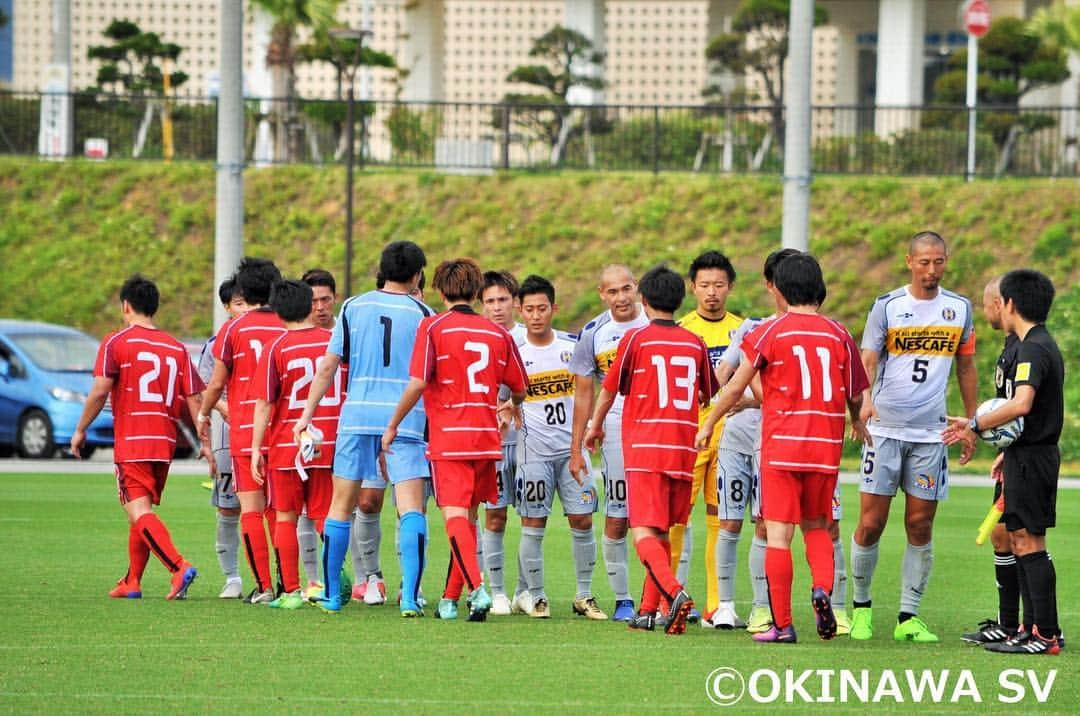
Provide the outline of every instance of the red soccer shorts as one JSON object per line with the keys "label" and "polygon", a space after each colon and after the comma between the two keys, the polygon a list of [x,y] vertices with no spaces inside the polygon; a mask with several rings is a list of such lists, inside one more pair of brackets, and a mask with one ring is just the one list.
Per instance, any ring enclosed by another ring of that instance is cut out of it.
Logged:
{"label": "red soccer shorts", "polygon": [[436,503],[438,507],[455,506],[470,509],[477,506],[482,502],[496,502],[498,498],[498,488],[496,470],[496,461],[488,459],[476,460],[431,460],[432,482]]}
{"label": "red soccer shorts", "polygon": [[630,527],[653,527],[666,532],[673,524],[685,524],[689,517],[691,507],[692,481],[688,479],[678,479],[662,473],[635,471],[626,471],[628,516]]}
{"label": "red soccer shorts", "polygon": [[[265,495],[267,491],[266,481],[262,486],[255,482],[251,475],[251,460],[250,455],[232,455],[235,490],[237,493],[244,492],[261,492]],[[264,461],[264,473],[270,471],[265,468],[265,462]]]}
{"label": "red soccer shorts", "polygon": [[325,519],[328,513],[333,493],[332,474],[330,468],[307,468],[308,480],[302,481],[297,470],[275,469],[269,471],[268,490],[269,506],[276,511],[300,513],[306,507],[306,515],[314,521]]}
{"label": "red soccer shorts", "polygon": [[784,471],[762,466],[760,480],[762,517],[767,520],[797,524],[803,519],[832,517],[832,500],[837,481],[837,473],[831,473]]}
{"label": "red soccer shorts", "polygon": [[167,461],[143,461],[141,462],[132,462],[114,463],[119,497],[121,505],[142,497],[149,497],[154,505],[160,504],[161,495],[164,489],[170,465]]}

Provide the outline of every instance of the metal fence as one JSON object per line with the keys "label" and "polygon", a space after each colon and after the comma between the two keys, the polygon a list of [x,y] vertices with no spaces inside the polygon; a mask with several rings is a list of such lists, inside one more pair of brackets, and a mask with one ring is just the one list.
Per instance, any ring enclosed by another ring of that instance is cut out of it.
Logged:
{"label": "metal fence", "polygon": [[[783,161],[784,109],[759,106],[644,106],[612,105],[583,107],[440,102],[421,103],[357,101],[356,161],[378,165],[483,172],[499,169],[543,170],[556,168],[589,170],[780,173]],[[812,116],[812,169],[817,173],[913,175],[963,175],[965,170],[967,109],[959,107],[816,106]],[[110,158],[162,159],[165,155],[163,117],[171,118],[174,159],[214,161],[216,153],[216,102],[209,98],[182,97],[165,101],[156,97],[73,94],[74,153],[81,155],[88,139],[106,139]],[[1080,110],[1068,107],[979,107],[976,139],[979,176],[1079,176],[1080,162],[1077,141]],[[346,105],[342,100],[247,100],[245,157],[251,165],[344,162]],[[0,92],[0,154],[37,155],[41,93]]]}

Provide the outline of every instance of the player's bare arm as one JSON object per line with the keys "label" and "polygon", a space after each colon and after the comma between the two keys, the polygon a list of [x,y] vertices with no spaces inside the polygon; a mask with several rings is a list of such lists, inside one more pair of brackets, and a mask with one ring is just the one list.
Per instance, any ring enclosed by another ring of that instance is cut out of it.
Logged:
{"label": "player's bare arm", "polygon": [[731,378],[735,371],[733,367],[725,361],[720,361],[714,371],[718,386],[724,387]]}
{"label": "player's bare arm", "polygon": [[114,382],[112,378],[99,376],[94,378],[91,389],[89,393],[70,443],[71,452],[77,458],[82,457],[80,453],[85,441],[86,436],[85,432],[87,428],[98,415],[104,407],[111,391]]}
{"label": "player's bare arm", "polygon": [[[381,452],[390,453],[390,447],[397,434],[397,427],[420,399],[428,383],[416,377],[411,377],[383,434],[381,442]],[[519,394],[512,394],[511,400]],[[520,394],[522,400],[524,394]],[[520,399],[516,401],[520,403]]]}
{"label": "player's bare arm", "polygon": [[321,362],[311,383],[304,411],[294,426],[293,434],[295,442],[299,446],[301,433],[307,429],[318,405],[332,384],[341,359],[337,354],[328,351]]}
{"label": "player's bare arm", "polygon": [[229,377],[229,369],[224,362],[219,359],[215,359],[214,370],[210,380],[202,395],[201,405],[193,419],[196,424],[199,440],[209,440],[210,420],[210,413],[215,409],[224,393]]}
{"label": "player's bare arm", "polygon": [[704,423],[700,427],[695,440],[695,447],[700,450],[707,447],[717,423],[725,415],[732,409],[741,398],[744,392],[758,372],[757,367],[748,361],[743,361],[717,399]]}
{"label": "player's bare arm", "polygon": [[[873,385],[877,372],[879,357],[877,350],[867,349],[861,350],[861,359],[867,376]],[[863,394],[863,398],[859,416],[861,421],[865,424],[869,424],[870,420],[878,417],[873,402],[870,387]]]}
{"label": "player's bare arm", "polygon": [[850,435],[852,440],[858,441],[868,446],[873,446],[872,438],[867,428],[866,424],[861,417],[865,393],[847,399],[847,403],[851,424]]}
{"label": "player's bare arm", "polygon": [[267,427],[269,423],[271,414],[271,403],[260,398],[256,401],[253,418],[253,433],[251,445],[252,453],[250,462],[252,478],[257,484],[261,485],[265,482],[264,465],[264,457],[262,451],[262,447]]}
{"label": "player's bare arm", "polygon": [[575,478],[586,469],[585,459],[582,450],[586,430],[595,400],[594,379],[590,376],[575,375],[575,386],[570,453],[569,469]]}
{"label": "player's bare arm", "polygon": [[[199,455],[201,459],[205,459],[208,463],[209,475],[216,478],[217,472],[217,464],[209,439],[204,439],[200,437]],[[203,397],[202,393],[192,395],[188,395],[185,400],[188,411],[193,423],[198,424],[198,415],[201,408]],[[220,404],[225,401],[219,401]]]}
{"label": "player's bare arm", "polygon": [[[1016,386],[1013,397],[997,408],[977,418],[977,425],[980,431],[994,428],[1005,424],[1019,417],[1024,417],[1030,412],[1036,391],[1030,384]],[[946,445],[969,441],[973,444],[977,436],[970,426],[971,419],[964,417],[949,416],[950,425],[943,431],[942,437]]]}
{"label": "player's bare arm", "polygon": [[604,431],[603,427],[605,419],[613,404],[616,396],[603,388],[595,406],[589,427],[584,437],[583,443],[585,448],[591,451],[599,450],[604,438]]}
{"label": "player's bare arm", "polygon": [[978,393],[977,372],[974,354],[956,355],[955,361],[957,382],[958,382],[966,414],[969,418],[974,415],[978,406]]}

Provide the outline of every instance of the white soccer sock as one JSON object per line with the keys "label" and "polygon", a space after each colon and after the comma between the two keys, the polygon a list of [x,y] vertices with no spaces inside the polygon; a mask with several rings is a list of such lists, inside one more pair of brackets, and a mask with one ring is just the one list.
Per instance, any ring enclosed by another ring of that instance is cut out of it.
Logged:
{"label": "white soccer sock", "polygon": [[692,554],[693,540],[693,525],[689,522],[685,525],[682,549],[676,575],[679,583],[684,585],[688,584],[689,572]]}
{"label": "white soccer sock", "polygon": [[740,533],[721,529],[717,532],[717,539],[715,557],[717,566],[718,600],[722,602],[731,602],[735,599],[734,577],[737,566],[737,549]]}
{"label": "white soccer sock", "polygon": [[482,536],[483,545],[482,550],[485,561],[482,565],[487,573],[488,584],[493,594],[505,594],[504,579],[504,532],[498,532],[484,529]]}
{"label": "white soccer sock", "polygon": [[831,601],[834,607],[839,608],[846,608],[847,571],[842,540],[838,538],[833,541],[834,555],[834,583],[831,597]]}
{"label": "white soccer sock", "polygon": [[546,598],[544,582],[543,540],[545,531],[545,527],[530,527],[522,526],[521,531],[521,538],[519,546],[520,559],[524,568],[526,584],[531,597],[534,602],[539,598]]}
{"label": "white soccer sock", "polygon": [[767,545],[767,541],[755,536],[752,541],[749,553],[749,569],[752,586],[752,607],[770,607],[770,602],[767,581],[765,571],[765,557]]}
{"label": "white soccer sock", "polygon": [[381,534],[380,517],[379,513],[369,514],[358,510],[354,519],[354,532],[356,533],[354,562],[359,559],[360,569],[367,579],[371,575],[380,573],[380,552]]}
{"label": "white soccer sock", "polygon": [[297,521],[297,536],[302,564],[309,583],[319,581],[319,551],[318,538],[314,521],[305,515],[299,515]]}
{"label": "white soccer sock", "polygon": [[594,534],[592,530],[583,530],[571,529],[573,543],[572,548],[575,565],[577,588],[576,599],[592,596],[591,584],[596,561],[596,543]]}
{"label": "white soccer sock", "polygon": [[356,507],[353,512],[352,524],[349,535],[349,550],[353,567],[355,584],[362,584],[366,582],[367,573],[364,570],[363,562],[361,558],[361,548],[358,541],[360,529],[358,520],[360,512]]}
{"label": "white soccer sock", "polygon": [[934,559],[932,541],[919,547],[907,543],[902,563],[902,579],[900,599],[900,611],[912,614],[918,614],[922,596],[926,589]]}
{"label": "white soccer sock", "polygon": [[862,603],[871,601],[871,585],[879,554],[879,543],[865,547],[858,544],[853,537],[851,544],[851,577],[853,588],[853,601]]}
{"label": "white soccer sock", "polygon": [[628,550],[626,538],[612,539],[605,535],[602,540],[602,547],[609,583],[614,593],[617,601],[628,600],[632,599],[629,592],[628,571],[627,559],[628,555]]}
{"label": "white soccer sock", "polygon": [[216,542],[215,546],[220,566],[227,581],[240,581],[241,577],[238,570],[238,555],[240,539],[239,529],[240,515],[224,515],[218,512],[216,522]]}

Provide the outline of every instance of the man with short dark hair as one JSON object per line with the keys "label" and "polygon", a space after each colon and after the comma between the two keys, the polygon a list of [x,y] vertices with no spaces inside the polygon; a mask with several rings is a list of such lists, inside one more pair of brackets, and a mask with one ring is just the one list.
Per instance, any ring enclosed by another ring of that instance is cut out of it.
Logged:
{"label": "man with short dark hair", "polygon": [[1032,624],[1026,624],[1009,640],[985,645],[988,650],[1004,653],[1057,655],[1061,649],[1056,596],[1056,572],[1046,549],[1046,531],[1056,525],[1056,497],[1060,463],[1059,440],[1064,418],[1064,362],[1058,347],[1045,325],[1056,292],[1049,278],[1036,270],[1021,269],[1008,272],[1001,280],[1002,326],[1019,337],[1013,381],[1014,393],[1007,403],[981,416],[954,421],[944,433],[946,443],[964,442],[970,454],[978,432],[997,427],[1023,416],[1025,429],[994,463],[1002,472],[1005,503],[1004,519],[1019,572],[1021,591],[1032,610]]}
{"label": "man with short dark hair", "polygon": [[[168,529],[152,509],[160,503],[176,443],[176,426],[182,402],[193,417],[198,413],[203,385],[183,344],[152,324],[160,301],[156,284],[136,274],[124,283],[120,292],[121,312],[127,327],[105,337],[99,349],[94,371],[94,382],[69,445],[77,458],[85,442],[86,429],[111,398],[115,436],[114,459],[119,498],[129,520],[128,550],[130,567],[108,596],[116,598],[142,598],[141,579],[151,551],[172,575],[167,600],[183,599],[198,570],[175,549]],[[205,440],[200,453],[209,460],[214,459]]]}

